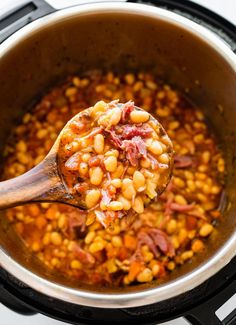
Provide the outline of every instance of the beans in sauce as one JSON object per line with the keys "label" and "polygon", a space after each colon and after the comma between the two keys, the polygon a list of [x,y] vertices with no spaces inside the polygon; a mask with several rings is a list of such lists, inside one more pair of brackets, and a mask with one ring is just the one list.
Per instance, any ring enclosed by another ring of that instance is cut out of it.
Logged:
{"label": "beans in sauce", "polygon": [[[214,237],[218,230],[216,225],[222,218],[218,206],[224,183],[225,162],[214,137],[205,120],[202,110],[189,103],[183,95],[170,86],[162,82],[150,73],[129,73],[122,75],[117,75],[111,72],[105,73],[95,71],[83,76],[72,76],[63,84],[53,89],[29,112],[24,115],[22,121],[13,131],[13,136],[6,146],[5,155],[4,178],[10,178],[22,174],[40,162],[48,152],[65,123],[77,113],[101,100],[108,102],[118,99],[122,102],[133,100],[137,106],[141,107],[158,119],[164,127],[173,143],[175,152],[175,162],[171,182],[158,201],[151,203],[134,221],[124,218],[116,220],[113,228],[104,228],[97,220],[86,226],[86,216],[75,208],[61,204],[51,203],[32,204],[7,210],[6,217],[31,251],[49,268],[62,273],[78,283],[88,283],[98,286],[124,286],[156,280],[159,282],[184,263],[190,263],[196,254],[204,254],[208,248],[208,237]],[[115,188],[120,186],[119,178],[124,169],[118,165],[111,185]],[[89,153],[84,153],[83,162],[88,163],[91,157]],[[91,168],[95,168],[99,162],[96,158],[90,161]],[[142,176],[135,174],[135,182],[142,181]],[[142,162],[144,168],[150,168],[145,158]],[[134,171],[131,167],[126,172],[134,176]],[[129,200],[122,203],[129,208]],[[82,164],[81,169],[85,172],[86,168]],[[99,145],[96,145],[99,153]]]}

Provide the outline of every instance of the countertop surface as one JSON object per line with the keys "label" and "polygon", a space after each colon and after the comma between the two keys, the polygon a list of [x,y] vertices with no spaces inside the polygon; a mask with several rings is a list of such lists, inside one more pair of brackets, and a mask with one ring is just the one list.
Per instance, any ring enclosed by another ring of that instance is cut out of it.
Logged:
{"label": "countertop surface", "polygon": [[[30,316],[22,316],[15,313],[11,311],[1,304],[0,305],[0,325],[11,325],[15,324],[20,325],[61,325],[65,323],[51,319],[42,315]],[[198,3],[210,9],[223,16],[229,20],[236,25],[236,0],[194,0],[193,2]],[[48,0],[48,2],[54,7],[58,9],[63,8],[67,6],[81,3],[96,2],[96,0],[89,0],[85,1],[75,0]],[[26,0],[5,0],[0,2],[0,16],[10,9],[11,9],[21,4],[26,2]],[[182,318],[179,318],[172,321],[166,322],[162,325],[183,325],[190,324]],[[232,310],[233,304],[235,307],[236,299],[232,299],[222,310],[221,313],[225,313],[226,309]]]}

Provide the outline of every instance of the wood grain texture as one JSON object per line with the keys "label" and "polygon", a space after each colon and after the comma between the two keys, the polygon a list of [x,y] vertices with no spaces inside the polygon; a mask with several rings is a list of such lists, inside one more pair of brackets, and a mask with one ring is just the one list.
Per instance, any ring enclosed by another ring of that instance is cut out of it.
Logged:
{"label": "wood grain texture", "polygon": [[58,171],[57,160],[57,152],[60,135],[49,153],[42,162],[29,171],[24,174],[12,179],[0,182],[0,210],[32,202],[60,202],[75,206],[81,209],[85,209],[84,205],[79,201],[75,199],[73,195],[70,194],[63,181]]}

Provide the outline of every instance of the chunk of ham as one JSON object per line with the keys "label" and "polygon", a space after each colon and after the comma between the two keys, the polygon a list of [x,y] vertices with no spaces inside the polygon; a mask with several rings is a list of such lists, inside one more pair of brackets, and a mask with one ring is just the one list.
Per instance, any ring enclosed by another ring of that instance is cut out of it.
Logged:
{"label": "chunk of ham", "polygon": [[[137,125],[127,124],[122,126],[110,128],[103,130],[109,134],[110,140],[117,148],[125,151],[127,160],[129,161],[132,166],[137,166],[138,160],[140,158],[143,156],[146,157],[147,153],[146,145],[143,139],[151,136],[153,129],[146,124],[142,125]],[[128,102],[123,109],[122,114],[123,120],[133,109],[133,102]],[[157,161],[153,159],[153,165],[157,166]]]}
{"label": "chunk of ham", "polygon": [[106,228],[107,226],[106,220],[106,216],[104,212],[102,211],[96,210],[94,211],[98,221]]}
{"label": "chunk of ham", "polygon": [[160,254],[158,250],[157,246],[151,236],[147,233],[143,231],[142,231],[138,233],[138,238],[137,236],[138,242],[138,249],[140,249],[142,245],[147,245],[152,253],[153,253],[155,257],[158,257]]}
{"label": "chunk of ham", "polygon": [[140,136],[136,136],[131,139],[133,140],[124,140],[121,147],[126,153],[126,157],[129,161],[132,166],[137,166],[138,160],[140,157],[148,155],[147,154],[146,145]]}
{"label": "chunk of ham", "polygon": [[134,142],[138,150],[139,154],[146,157],[147,155],[147,151],[145,142],[144,142],[140,136],[136,136],[132,138],[132,142]]}
{"label": "chunk of ham", "polygon": [[193,165],[193,161],[191,157],[189,156],[179,155],[175,155],[174,160],[174,167],[177,168],[184,168],[189,167]]}
{"label": "chunk of ham", "polygon": [[109,133],[110,139],[113,144],[114,145],[118,148],[121,148],[122,144],[122,141],[119,135],[116,133],[115,128],[111,128],[106,130],[105,131]]}
{"label": "chunk of ham", "polygon": [[182,212],[188,212],[192,210],[194,206],[193,204],[180,204],[172,202],[170,205],[170,209],[173,211]]}
{"label": "chunk of ham", "polygon": [[138,241],[137,248],[133,256],[131,257],[131,261],[136,260],[142,260],[143,256],[141,252],[141,248],[143,245],[147,245],[156,258],[160,256],[160,252],[170,257],[174,257],[175,253],[174,247],[170,239],[167,235],[166,233],[159,229],[153,228],[146,228],[148,229],[141,230],[138,234],[137,239]]}
{"label": "chunk of ham", "polygon": [[174,247],[170,239],[165,232],[161,231],[160,229],[152,228],[148,230],[148,233],[150,237],[151,237],[154,243],[161,251],[162,252],[168,256],[172,257],[176,254],[175,253]]}
{"label": "chunk of ham", "polygon": [[74,244],[73,248],[73,252],[81,263],[86,264],[94,265],[93,264],[95,263],[95,259],[90,253],[83,250],[78,244]]}
{"label": "chunk of ham", "polygon": [[121,149],[122,147],[123,141],[128,140],[133,140],[133,138],[138,136],[144,138],[150,137],[153,131],[148,125],[141,125],[143,126],[135,125],[130,125],[128,124],[118,128],[114,127],[110,128],[111,129],[106,129],[105,132],[108,132],[111,139],[111,140],[115,146]]}
{"label": "chunk of ham", "polygon": [[131,139],[135,136],[140,136],[144,138],[148,137],[152,134],[153,130],[147,125],[140,126],[138,125],[129,125],[127,124],[121,128],[122,131],[121,138],[125,140]]}
{"label": "chunk of ham", "polygon": [[107,205],[111,202],[112,198],[109,194],[108,191],[104,190],[101,191],[102,196],[102,200],[105,205]]}
{"label": "chunk of ham", "polygon": [[123,124],[129,116],[131,112],[135,109],[134,107],[134,103],[133,101],[129,101],[123,105],[122,110],[122,119],[121,117]]}
{"label": "chunk of ham", "polygon": [[189,204],[179,204],[175,202],[174,203],[174,198],[173,193],[168,193],[167,197],[163,196],[160,198],[165,198],[166,201],[164,205],[164,215],[167,217],[171,216],[174,212],[179,212],[188,213],[193,210],[195,206],[193,203]]}
{"label": "chunk of ham", "polygon": [[173,196],[171,192],[171,195],[168,196],[167,199],[166,203],[164,205],[164,213],[165,217],[167,217],[171,216],[171,215],[173,212],[172,208],[171,210],[171,205],[173,201]]}
{"label": "chunk of ham", "polygon": [[147,156],[149,159],[151,163],[151,166],[153,170],[157,169],[158,165],[158,161],[150,154],[147,155]]}

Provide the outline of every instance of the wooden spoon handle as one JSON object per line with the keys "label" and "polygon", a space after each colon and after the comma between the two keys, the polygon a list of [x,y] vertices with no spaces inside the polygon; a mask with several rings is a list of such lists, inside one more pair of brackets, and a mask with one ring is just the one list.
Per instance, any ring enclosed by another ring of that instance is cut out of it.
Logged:
{"label": "wooden spoon handle", "polygon": [[48,202],[52,201],[61,202],[69,204],[78,206],[78,202],[76,202],[72,195],[69,194],[59,175],[56,161],[55,154],[49,154],[41,163],[29,171],[22,175],[12,179],[0,182],[0,210],[31,202],[41,202],[43,201]]}

